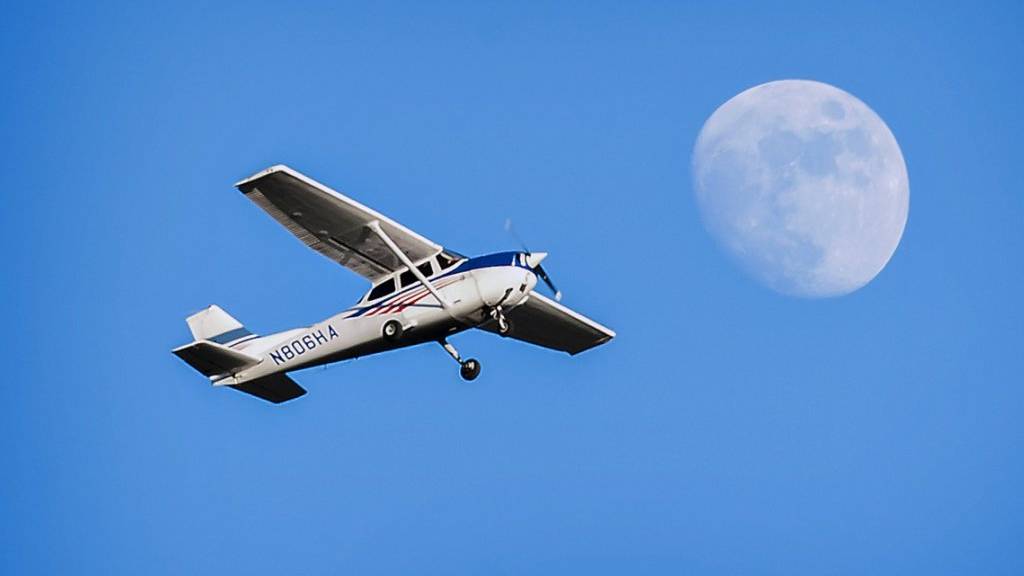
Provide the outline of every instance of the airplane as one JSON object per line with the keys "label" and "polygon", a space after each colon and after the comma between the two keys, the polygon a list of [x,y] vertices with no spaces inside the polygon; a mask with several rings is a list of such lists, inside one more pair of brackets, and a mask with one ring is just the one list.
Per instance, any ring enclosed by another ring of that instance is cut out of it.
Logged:
{"label": "airplane", "polygon": [[[464,359],[447,338],[472,327],[574,355],[614,339],[615,332],[559,303],[561,296],[541,265],[547,252],[501,252],[470,258],[445,248],[377,212],[284,165],[275,165],[237,183],[236,188],[312,249],[369,280],[372,286],[354,306],[312,325],[261,336],[253,333],[215,304],[186,318],[194,341],[171,351],[218,386],[227,386],[276,404],[300,397],[307,392],[286,374],[298,370],[419,344],[437,342],[460,366],[460,377],[471,382],[481,373],[481,363],[473,358]],[[553,300],[534,290],[540,278],[556,296]]]}

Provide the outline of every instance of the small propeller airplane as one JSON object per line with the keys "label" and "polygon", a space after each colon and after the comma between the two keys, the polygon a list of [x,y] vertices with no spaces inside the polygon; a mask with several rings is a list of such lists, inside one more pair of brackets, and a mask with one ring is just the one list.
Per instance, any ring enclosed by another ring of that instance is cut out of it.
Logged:
{"label": "small propeller airplane", "polygon": [[[306,391],[287,376],[288,372],[423,343],[438,342],[459,365],[464,380],[474,380],[482,370],[479,360],[463,358],[446,338],[472,327],[574,355],[611,340],[616,333],[558,303],[562,297],[541,265],[545,252],[502,252],[471,258],[446,249],[394,221],[284,165],[275,165],[235,184],[241,192],[311,248],[371,281],[372,286],[356,305],[317,324],[262,336],[255,335],[215,304],[186,319],[194,340],[172,352],[212,381],[213,386],[227,386],[277,404],[305,395]],[[554,301],[534,291],[539,278],[554,292]]]}

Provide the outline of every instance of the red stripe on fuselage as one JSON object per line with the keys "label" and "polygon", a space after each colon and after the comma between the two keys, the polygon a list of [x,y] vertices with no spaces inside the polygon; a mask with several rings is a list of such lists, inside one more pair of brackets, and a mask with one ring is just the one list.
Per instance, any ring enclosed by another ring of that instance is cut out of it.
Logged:
{"label": "red stripe on fuselage", "polygon": [[381,306],[378,310],[374,311],[371,315],[382,314],[389,314],[393,310],[397,308],[406,301],[410,300],[420,294],[428,292],[425,288],[422,288],[417,290],[413,290],[408,294],[400,298],[397,298],[386,305]]}
{"label": "red stripe on fuselage", "polygon": [[[426,292],[421,292],[413,299],[405,299],[399,306],[397,312],[400,313],[410,306],[415,304],[426,297],[431,295],[428,289]],[[452,284],[460,279],[457,278],[444,283],[438,284],[437,289],[445,287]]]}
{"label": "red stripe on fuselage", "polygon": [[[386,304],[383,304],[378,308],[365,315],[372,316],[382,314],[389,314],[395,311],[399,312],[403,311],[409,306],[429,295],[431,291],[423,287],[406,295]],[[454,278],[435,286],[436,290],[452,284],[462,278]]]}
{"label": "red stripe on fuselage", "polygon": [[[429,290],[426,289],[418,294],[414,299],[406,299],[401,303],[399,303],[397,312],[400,313],[410,306],[415,304],[428,296],[432,295]],[[440,289],[453,284],[462,278],[454,278],[446,282],[440,283],[434,289]]]}

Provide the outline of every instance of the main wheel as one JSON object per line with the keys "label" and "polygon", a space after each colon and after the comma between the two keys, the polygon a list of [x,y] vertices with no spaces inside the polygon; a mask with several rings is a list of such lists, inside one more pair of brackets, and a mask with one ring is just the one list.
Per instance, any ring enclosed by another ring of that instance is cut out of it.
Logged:
{"label": "main wheel", "polygon": [[402,324],[396,320],[389,320],[383,325],[382,332],[384,339],[391,342],[394,342],[400,339],[403,332]]}
{"label": "main wheel", "polygon": [[460,373],[461,376],[464,380],[471,381],[478,377],[481,370],[481,363],[475,359],[471,358],[466,360],[461,364]]}

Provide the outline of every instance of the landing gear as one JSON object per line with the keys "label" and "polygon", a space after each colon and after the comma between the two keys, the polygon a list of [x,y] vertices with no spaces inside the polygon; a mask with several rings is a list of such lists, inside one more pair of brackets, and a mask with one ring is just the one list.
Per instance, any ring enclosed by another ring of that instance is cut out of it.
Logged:
{"label": "landing gear", "polygon": [[448,354],[460,364],[460,375],[464,380],[471,381],[475,379],[479,376],[481,369],[481,365],[478,360],[471,358],[463,360],[455,348],[445,340],[438,341]]}
{"label": "landing gear", "polygon": [[481,368],[480,362],[472,358],[462,362],[460,369],[460,374],[463,379],[468,381],[472,381],[479,375]]}
{"label": "landing gear", "polygon": [[497,323],[499,334],[503,336],[507,335],[511,331],[511,327],[506,317],[503,312],[502,306],[499,305],[490,310],[490,315]]}
{"label": "landing gear", "polygon": [[382,334],[384,339],[390,342],[396,342],[401,338],[403,331],[403,325],[397,320],[392,319],[385,323],[382,328]]}

